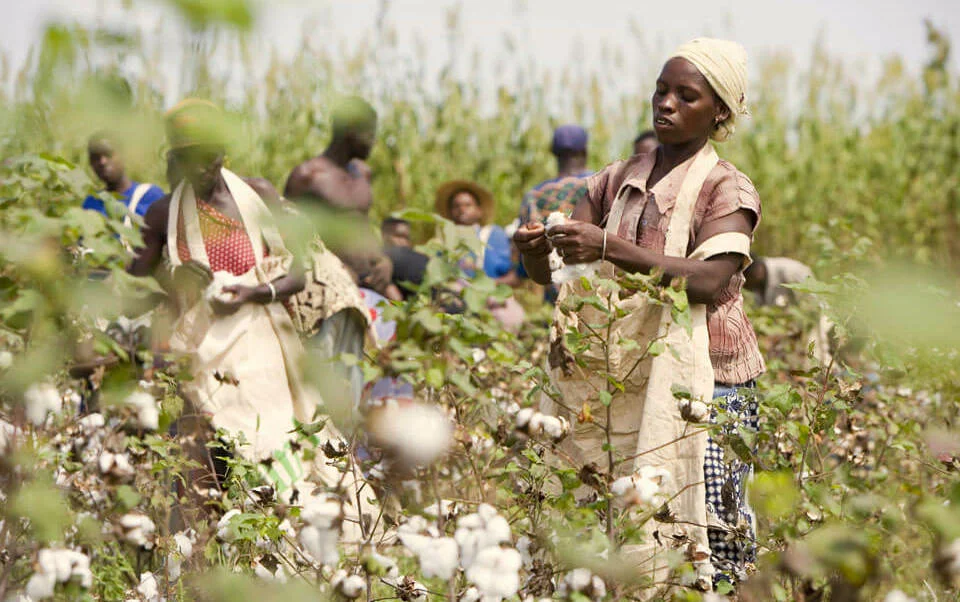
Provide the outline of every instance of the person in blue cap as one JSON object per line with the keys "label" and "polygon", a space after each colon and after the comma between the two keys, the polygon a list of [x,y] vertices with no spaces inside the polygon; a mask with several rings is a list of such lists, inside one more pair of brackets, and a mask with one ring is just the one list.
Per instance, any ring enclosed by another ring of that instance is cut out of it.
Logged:
{"label": "person in blue cap", "polygon": [[568,124],[556,128],[553,135],[551,150],[557,161],[557,176],[539,183],[526,193],[521,204],[519,215],[519,223],[524,224],[533,221],[544,221],[551,212],[559,211],[569,216],[577,203],[586,193],[584,179],[593,173],[586,168],[588,135],[585,129],[577,125]]}
{"label": "person in blue cap", "polygon": [[[587,167],[588,132],[579,125],[568,124],[556,128],[553,135],[551,150],[557,161],[557,176],[537,184],[525,194],[520,207],[518,224],[526,224],[532,221],[544,222],[551,212],[560,212],[569,217],[577,203],[586,196],[587,191],[586,180],[592,173]],[[551,303],[556,297],[556,289],[550,284],[545,291],[545,299]],[[521,278],[527,278],[522,262],[517,269],[517,275]]]}

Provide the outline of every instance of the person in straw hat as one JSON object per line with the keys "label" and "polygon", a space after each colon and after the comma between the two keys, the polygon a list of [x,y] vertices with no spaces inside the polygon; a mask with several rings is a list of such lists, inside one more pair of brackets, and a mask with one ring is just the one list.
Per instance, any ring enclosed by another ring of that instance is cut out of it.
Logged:
{"label": "person in straw hat", "polygon": [[[610,407],[616,448],[610,479],[644,470],[649,474],[671,474],[671,483],[660,483],[669,494],[678,494],[669,507],[682,522],[659,526],[662,543],[668,531],[686,544],[703,583],[717,570],[714,579],[741,579],[755,556],[752,514],[746,502],[744,488],[749,467],[737,460],[726,460],[721,446],[688,422],[704,422],[721,409],[740,415],[740,423],[723,429],[757,428],[757,403],[753,392],[755,379],[766,369],[754,333],[742,306],[743,271],[750,263],[750,242],[760,219],[761,201],[750,179],[728,162],[718,158],[710,141],[723,141],[732,136],[740,117],[747,114],[746,51],[736,42],[700,38],[682,45],[662,66],[652,98],[653,125],[660,145],[651,151],[612,164],[588,179],[588,192],[569,221],[548,231],[539,222],[523,225],[514,236],[529,275],[542,284],[552,281],[548,256],[555,248],[566,264],[598,263],[600,274],[661,272],[665,283],[684,278],[693,328],[686,329],[672,321],[670,309],[650,302],[643,294],[619,299],[625,317],[617,322],[610,345],[610,371],[627,382]],[[551,373],[569,408],[596,402],[596,385],[604,389],[603,358],[582,352],[574,363],[566,347],[567,333],[600,318],[587,306],[578,314],[557,312],[552,336]],[[606,467],[608,455],[596,430],[604,428],[607,407],[593,409],[594,423],[580,423],[568,446],[579,459]],[[596,294],[584,291],[577,281],[563,284],[558,305],[571,296]],[[665,341],[672,353],[644,354],[652,341]],[[684,389],[692,400],[676,400],[673,390]],[[664,545],[650,543],[655,558]]]}
{"label": "person in straw hat", "polygon": [[[516,276],[512,244],[504,229],[492,223],[495,212],[495,200],[487,189],[474,182],[466,180],[454,180],[443,183],[437,190],[435,198],[435,212],[458,225],[474,231],[482,244],[482,249],[478,256],[467,258],[461,266],[468,277],[473,277],[479,270],[498,283],[513,286],[516,281]],[[488,300],[488,308],[497,320],[510,332],[517,332],[525,319],[524,311],[512,295],[504,301],[493,299]]]}
{"label": "person in straw hat", "polygon": [[504,230],[492,222],[495,214],[495,202],[491,193],[485,188],[474,182],[466,180],[452,180],[439,185],[435,197],[435,212],[458,225],[471,228],[476,232],[484,246],[483,251],[467,269],[468,275],[473,275],[477,268],[493,279],[502,279],[510,274],[514,267],[511,257],[511,243]]}
{"label": "person in straw hat", "polygon": [[[178,310],[169,345],[172,351],[189,359],[192,378],[182,383],[183,392],[195,413],[235,440],[230,451],[256,463],[280,500],[311,503],[313,486],[305,481],[311,474],[332,487],[344,487],[345,478],[318,453],[316,462],[307,462],[294,452],[306,442],[290,443],[295,422],[311,423],[322,419],[319,395],[302,384],[298,366],[304,351],[283,302],[304,288],[304,281],[277,230],[266,202],[279,203],[277,192],[265,180],[241,178],[223,166],[230,124],[221,110],[207,101],[190,99],[175,106],[165,115],[170,146],[168,172],[180,179],[171,195],[151,206],[146,216],[145,241],[129,271],[135,275],[150,275],[164,262],[174,275],[168,282]],[[333,426],[327,425],[309,441],[316,445],[341,438]]]}

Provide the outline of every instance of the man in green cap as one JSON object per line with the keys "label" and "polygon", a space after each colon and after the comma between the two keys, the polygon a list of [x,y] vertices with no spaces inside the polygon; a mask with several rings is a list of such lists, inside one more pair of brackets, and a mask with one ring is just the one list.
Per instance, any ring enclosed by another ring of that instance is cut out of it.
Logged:
{"label": "man in green cap", "polygon": [[[370,312],[366,300],[378,297],[366,293],[365,288],[391,300],[402,300],[402,295],[392,280],[392,263],[380,248],[358,251],[354,249],[330,251],[318,237],[314,242],[304,291],[294,298],[294,319],[301,332],[311,340],[311,345],[330,358],[346,355],[361,356],[371,324]],[[366,162],[375,140],[377,117],[375,110],[365,101],[357,97],[348,97],[337,102],[332,111],[332,139],[325,151],[295,167],[288,178],[284,193],[286,198],[307,207],[313,205],[353,218],[359,217],[364,227],[369,227],[368,214],[372,204],[371,171]],[[363,386],[363,376],[359,366],[340,364],[339,368],[350,387],[354,401],[359,402]]]}

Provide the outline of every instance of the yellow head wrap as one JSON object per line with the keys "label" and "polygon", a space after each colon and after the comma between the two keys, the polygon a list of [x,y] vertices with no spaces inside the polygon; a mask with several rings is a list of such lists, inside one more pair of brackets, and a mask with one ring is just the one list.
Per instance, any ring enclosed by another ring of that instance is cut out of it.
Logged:
{"label": "yellow head wrap", "polygon": [[738,42],[709,38],[697,38],[680,46],[670,58],[680,57],[692,63],[704,77],[730,110],[730,117],[719,123],[712,137],[716,142],[725,140],[734,134],[736,120],[739,115],[748,115],[746,96],[747,82],[747,55],[745,49]]}
{"label": "yellow head wrap", "polygon": [[190,98],[182,101],[169,110],[165,116],[168,141],[172,149],[180,149],[195,146],[211,146],[225,148],[227,144],[229,130],[227,121],[222,111],[213,103],[202,99]]}

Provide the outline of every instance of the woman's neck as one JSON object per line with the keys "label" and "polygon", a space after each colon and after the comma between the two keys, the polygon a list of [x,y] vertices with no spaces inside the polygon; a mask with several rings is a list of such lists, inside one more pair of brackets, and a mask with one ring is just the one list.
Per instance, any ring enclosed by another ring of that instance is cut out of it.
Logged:
{"label": "woman's neck", "polygon": [[203,188],[199,187],[195,189],[196,198],[200,201],[210,204],[219,196],[218,193],[222,190],[226,190],[226,184],[222,176],[219,173],[214,181]]}
{"label": "woman's neck", "polygon": [[707,143],[707,138],[698,138],[688,142],[679,144],[661,144],[658,150],[658,162],[669,168],[668,171],[688,160],[700,151]]}
{"label": "woman's neck", "polygon": [[647,181],[647,190],[651,188],[668,173],[698,153],[707,143],[707,138],[698,138],[685,143],[677,144],[662,144],[658,147],[655,165]]}

